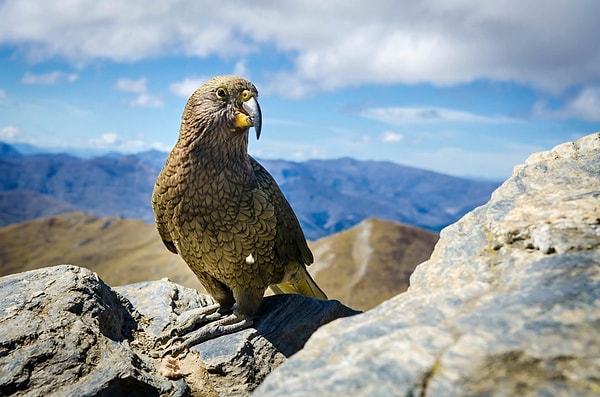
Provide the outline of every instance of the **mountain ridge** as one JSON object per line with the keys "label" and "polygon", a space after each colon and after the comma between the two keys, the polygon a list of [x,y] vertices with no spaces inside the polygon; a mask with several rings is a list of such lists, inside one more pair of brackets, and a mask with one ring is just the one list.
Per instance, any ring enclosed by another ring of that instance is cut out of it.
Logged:
{"label": "mountain ridge", "polygon": [[[307,238],[313,240],[345,230],[370,217],[375,217],[404,223],[436,232],[460,218],[464,213],[485,202],[499,183],[469,180],[388,162],[360,161],[349,158],[332,160],[311,160],[301,163],[282,160],[259,160],[275,178],[297,214]],[[11,190],[29,191],[45,195],[71,206],[70,210],[76,209],[100,216],[119,216],[153,222],[150,198],[155,180],[168,154],[157,151],[146,151],[135,155],[115,154],[82,159],[68,154],[22,154],[6,145],[0,153],[0,196]],[[24,212],[20,217],[13,214],[10,219],[0,216],[0,226],[30,219]],[[58,207],[44,209],[44,215],[66,212]],[[0,215],[11,204],[6,198],[0,201]]]}

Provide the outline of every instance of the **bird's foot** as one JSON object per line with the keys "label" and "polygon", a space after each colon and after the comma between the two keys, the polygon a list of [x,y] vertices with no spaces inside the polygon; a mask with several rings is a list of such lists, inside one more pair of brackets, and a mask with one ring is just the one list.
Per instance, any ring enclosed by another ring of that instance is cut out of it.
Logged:
{"label": "bird's foot", "polygon": [[[217,305],[211,305],[189,313],[188,317],[181,325],[174,327],[166,334],[161,335],[156,341],[155,348],[162,348],[162,354],[158,352],[157,356],[162,357],[169,355],[175,356],[187,348],[217,337],[237,332],[250,327],[254,322],[245,316],[234,313],[227,309],[222,308]],[[201,327],[194,331],[199,326]]]}
{"label": "bird's foot", "polygon": [[199,326],[206,324],[219,319],[232,312],[222,308],[217,304],[207,306],[189,310],[183,313],[186,317],[180,324],[171,328],[156,339],[155,344],[155,348],[169,341],[175,337],[188,333]]}

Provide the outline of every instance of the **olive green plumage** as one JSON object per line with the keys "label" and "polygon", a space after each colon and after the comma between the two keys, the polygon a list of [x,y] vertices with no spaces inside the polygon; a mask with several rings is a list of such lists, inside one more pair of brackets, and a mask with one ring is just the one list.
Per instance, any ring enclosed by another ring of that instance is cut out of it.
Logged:
{"label": "olive green plumage", "polygon": [[261,114],[256,100],[258,93],[253,84],[243,78],[232,76],[219,76],[208,81],[191,96],[184,109],[179,138],[157,179],[152,198],[152,204],[159,234],[169,250],[180,255],[196,275],[206,289],[223,308],[230,308],[236,302],[235,313],[244,317],[251,316],[257,311],[266,288],[271,285],[275,292],[294,292],[325,299],[325,295],[308,275],[305,266],[312,263],[313,258],[295,214],[271,175],[247,153],[249,127],[254,126],[258,137],[261,126]]}

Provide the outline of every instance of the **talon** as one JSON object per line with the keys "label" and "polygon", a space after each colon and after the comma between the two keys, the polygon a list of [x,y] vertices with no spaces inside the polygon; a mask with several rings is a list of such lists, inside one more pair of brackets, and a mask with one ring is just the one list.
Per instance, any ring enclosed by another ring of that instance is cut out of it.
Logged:
{"label": "talon", "polygon": [[[244,321],[244,319],[233,314],[230,308],[221,307],[217,304],[188,311],[183,315],[184,319],[180,325],[171,328],[155,339],[154,348],[161,351],[162,353],[157,352],[154,357],[164,357],[170,354],[177,355],[185,349],[206,340],[219,336],[226,333],[235,332],[236,328],[233,325]],[[202,327],[213,324],[215,324],[207,330]],[[224,330],[222,325],[227,325]],[[199,326],[199,330],[193,331]],[[234,331],[227,331],[230,329]],[[179,345],[173,346],[178,343]]]}
{"label": "talon", "polygon": [[163,358],[169,355],[175,356],[183,350],[179,348],[181,347],[181,345],[177,346],[172,346],[175,344],[179,342],[184,341],[184,338],[180,336],[169,339],[163,347],[162,345],[162,354],[157,354],[156,358],[160,357]]}
{"label": "talon", "polygon": [[[253,323],[253,319],[244,317],[237,314],[230,314],[230,315],[214,320],[210,323],[206,324],[199,329],[186,334],[170,338],[162,347],[162,353],[156,355],[163,358],[169,355],[176,356],[188,348],[217,337],[230,334],[236,332],[249,328]],[[215,313],[206,317],[213,317]],[[164,339],[165,336],[156,339]]]}

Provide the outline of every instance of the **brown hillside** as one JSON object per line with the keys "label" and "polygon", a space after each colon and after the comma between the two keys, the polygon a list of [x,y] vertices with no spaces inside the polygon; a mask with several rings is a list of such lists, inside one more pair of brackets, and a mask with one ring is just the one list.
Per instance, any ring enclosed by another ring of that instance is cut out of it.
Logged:
{"label": "brown hillside", "polygon": [[[77,212],[41,218],[0,228],[0,276],[43,267],[68,263],[84,267],[96,272],[104,281],[113,286],[168,277],[177,283],[204,291],[194,275],[179,257],[171,253],[163,246],[153,225],[137,220],[122,219],[117,217],[103,218]],[[308,269],[331,299],[337,299],[354,308],[366,310],[407,289],[409,277],[416,265],[428,259],[438,235],[398,223],[369,219],[351,229],[310,243],[315,256],[315,263]]]}
{"label": "brown hillside", "polygon": [[153,225],[137,220],[129,220],[116,217],[102,218],[77,212],[41,218],[0,228],[0,275],[4,275],[59,264],[72,264],[85,267],[97,273],[108,284],[112,286],[129,284],[135,282],[160,279],[166,277],[183,285],[194,288],[202,288],[194,275],[180,258],[165,249]]}
{"label": "brown hillside", "polygon": [[326,292],[330,298],[339,300],[350,307],[362,310],[367,310],[407,289],[410,275],[416,266],[429,258],[439,235],[399,223],[379,220],[371,218],[348,230],[319,240],[311,245],[315,258],[315,263],[309,267],[316,281]]}

